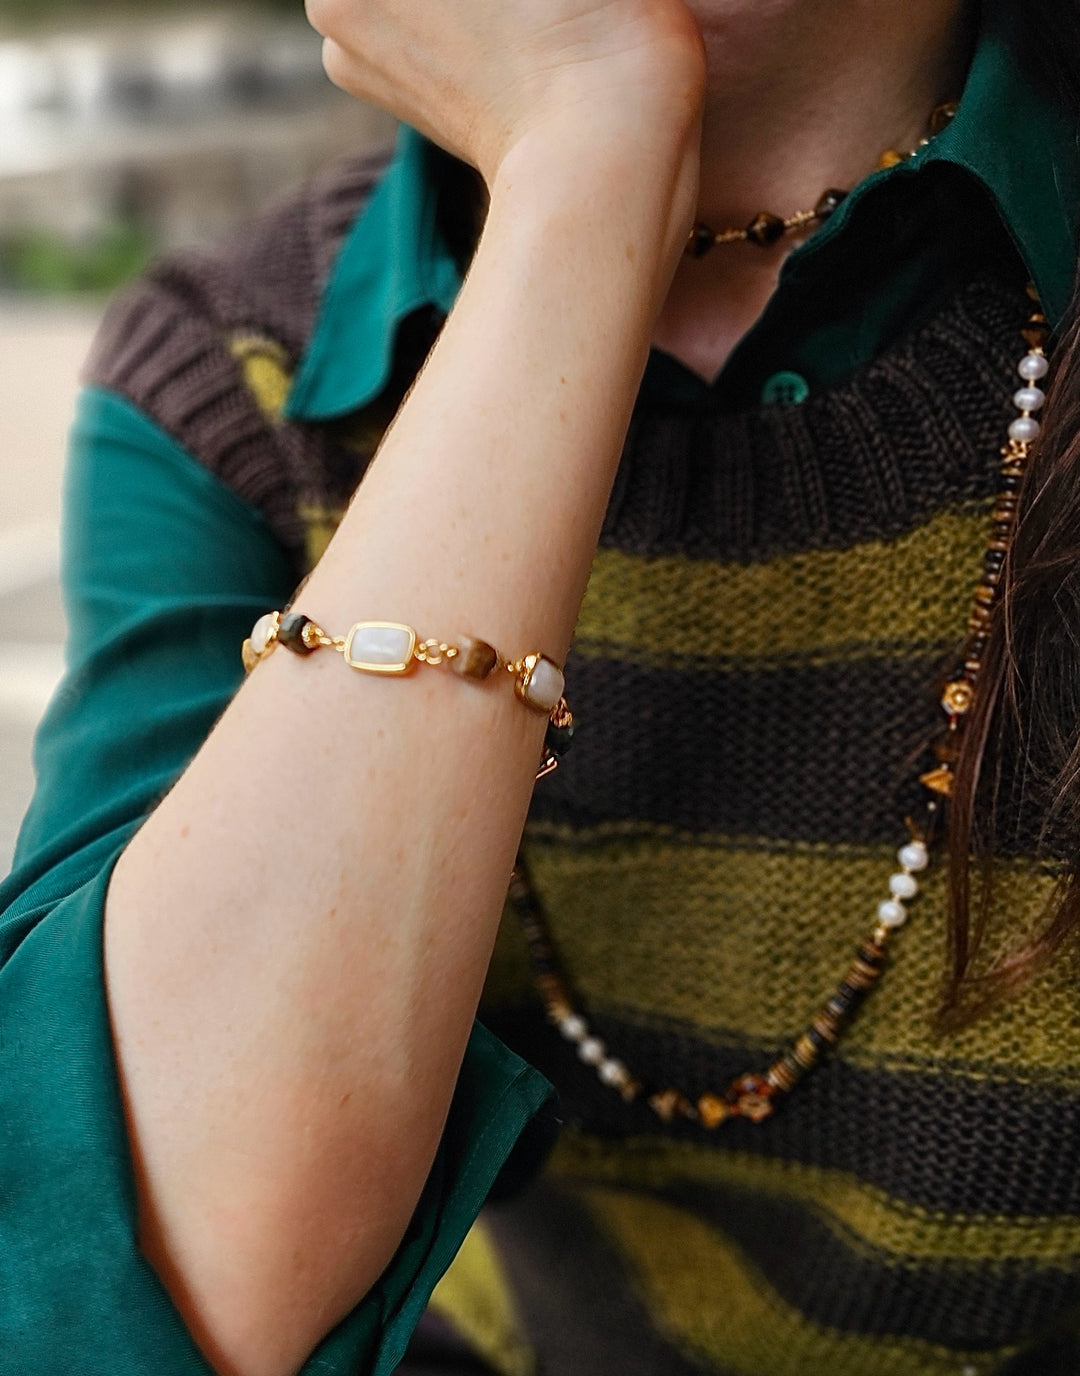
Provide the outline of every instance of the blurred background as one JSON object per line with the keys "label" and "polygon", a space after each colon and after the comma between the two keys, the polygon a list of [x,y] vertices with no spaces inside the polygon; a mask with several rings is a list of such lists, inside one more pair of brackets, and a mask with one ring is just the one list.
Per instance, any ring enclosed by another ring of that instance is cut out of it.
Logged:
{"label": "blurred background", "polygon": [[0,514],[0,876],[8,871],[18,823],[32,790],[31,744],[34,728],[61,671],[64,624],[57,584],[59,507],[65,442],[81,366],[108,293],[164,248],[210,242],[258,207],[337,156],[392,142],[393,121],[333,89],[321,71],[319,38],[306,25],[301,0],[256,0],[203,7],[151,0],[127,8],[105,0],[0,0],[0,458],[5,482]]}

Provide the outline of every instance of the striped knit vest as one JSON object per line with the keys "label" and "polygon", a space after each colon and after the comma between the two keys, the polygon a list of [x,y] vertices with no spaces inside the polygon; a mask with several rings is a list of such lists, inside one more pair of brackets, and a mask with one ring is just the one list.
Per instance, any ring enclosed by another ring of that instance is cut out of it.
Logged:
{"label": "striped knit vest", "polygon": [[[833,987],[883,892],[933,727],[939,680],[961,638],[984,539],[1027,309],[1020,266],[1003,262],[1000,274],[955,284],[929,318],[846,382],[795,405],[730,416],[699,405],[642,401],[632,421],[566,673],[580,734],[563,768],[537,788],[523,849],[575,991],[601,1038],[644,1079],[700,1093],[767,1064]],[[487,1209],[433,1302],[504,1376],[983,1376],[1003,1372],[1060,1376],[1080,1370],[1072,1313],[1080,1284],[1080,1029],[1073,971],[1055,968],[1015,1000],[948,1040],[931,1022],[944,965],[944,886],[939,866],[930,874],[881,984],[840,1047],[765,1124],[663,1126],[644,1104],[625,1105],[545,1022],[511,917],[498,938],[482,1012],[488,1024],[556,1083],[563,1130],[542,1174],[520,1196]],[[126,394],[268,520],[301,577],[318,557],[439,323],[423,312],[399,336],[398,367],[386,393],[358,414],[317,426],[284,422],[281,408],[335,250],[378,168],[349,165],[274,212],[230,255],[178,257],[158,266],[112,311],[91,364],[91,381]],[[1002,857],[997,929],[1015,940],[1039,921],[1052,881],[1031,858]]]}

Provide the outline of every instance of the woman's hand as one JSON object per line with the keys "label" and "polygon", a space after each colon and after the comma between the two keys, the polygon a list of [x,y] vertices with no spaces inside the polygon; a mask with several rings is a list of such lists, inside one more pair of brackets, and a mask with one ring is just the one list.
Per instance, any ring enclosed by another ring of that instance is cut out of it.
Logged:
{"label": "woman's hand", "polygon": [[701,34],[683,0],[307,0],[308,17],[324,38],[324,66],[335,84],[392,112],[479,170],[490,185],[508,153],[527,135],[550,137],[565,157],[577,159],[593,150],[668,147],[696,125],[705,78]]}

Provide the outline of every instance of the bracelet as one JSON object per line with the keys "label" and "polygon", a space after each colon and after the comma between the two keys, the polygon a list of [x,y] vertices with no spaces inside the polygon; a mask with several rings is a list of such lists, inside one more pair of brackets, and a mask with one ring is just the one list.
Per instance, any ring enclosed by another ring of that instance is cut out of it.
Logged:
{"label": "bracelet", "polygon": [[529,708],[548,717],[544,753],[536,779],[553,771],[570,744],[576,725],[564,695],[564,673],[552,660],[540,653],[530,653],[515,661],[506,660],[492,645],[474,637],[460,637],[455,643],[420,637],[415,629],[403,623],[380,621],[355,622],[344,636],[332,636],[303,613],[271,611],[259,618],[242,647],[243,665],[248,674],[280,644],[299,656],[306,656],[323,647],[340,652],[349,667],[364,673],[394,676],[409,674],[417,664],[433,666],[445,665],[467,680],[482,681],[498,670],[512,675],[515,694]]}

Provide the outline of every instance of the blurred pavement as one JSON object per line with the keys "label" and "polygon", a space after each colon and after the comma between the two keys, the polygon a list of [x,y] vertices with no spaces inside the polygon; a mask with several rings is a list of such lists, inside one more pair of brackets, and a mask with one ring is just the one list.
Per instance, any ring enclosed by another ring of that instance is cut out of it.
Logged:
{"label": "blurred pavement", "polygon": [[31,746],[33,730],[61,673],[64,624],[58,589],[58,534],[61,482],[67,432],[72,416],[80,369],[94,331],[97,313],[81,307],[13,305],[0,299],[0,457],[4,494],[0,510],[0,876],[8,871],[18,825],[32,792]]}

